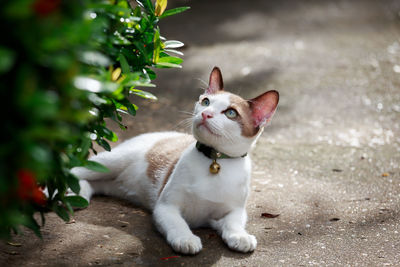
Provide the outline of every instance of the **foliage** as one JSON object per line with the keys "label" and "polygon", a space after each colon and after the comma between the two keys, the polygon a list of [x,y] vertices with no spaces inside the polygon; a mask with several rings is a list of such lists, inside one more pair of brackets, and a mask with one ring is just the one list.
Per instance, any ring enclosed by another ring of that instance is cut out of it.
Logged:
{"label": "foliage", "polygon": [[[2,2],[0,29],[5,35],[0,42],[0,69],[1,85],[0,96],[3,101],[1,108],[2,138],[0,149],[0,237],[9,238],[11,230],[19,233],[19,224],[28,227],[40,236],[40,227],[34,216],[35,212],[39,211],[44,224],[43,212],[49,209],[54,210],[65,222],[69,220],[74,207],[84,207],[89,203],[79,196],[65,196],[68,188],[78,195],[80,190],[78,178],[71,174],[71,167],[82,166],[95,171],[106,172],[108,168],[87,159],[91,149],[95,153],[93,141],[109,152],[110,148],[109,142],[117,141],[117,135],[106,127],[105,119],[109,118],[125,130],[120,113],[136,114],[137,106],[130,102],[133,96],[155,99],[154,95],[138,88],[155,86],[150,82],[157,77],[152,68],[180,67],[182,59],[172,55],[181,53],[173,49],[184,45],[177,41],[168,41],[161,37],[157,24],[159,19],[185,11],[187,7],[165,10],[167,0],[157,0],[155,4],[148,0],[129,1],[125,0],[94,1],[88,0],[72,1],[50,0],[6,0]],[[48,191],[48,198],[42,193],[45,186]]]}

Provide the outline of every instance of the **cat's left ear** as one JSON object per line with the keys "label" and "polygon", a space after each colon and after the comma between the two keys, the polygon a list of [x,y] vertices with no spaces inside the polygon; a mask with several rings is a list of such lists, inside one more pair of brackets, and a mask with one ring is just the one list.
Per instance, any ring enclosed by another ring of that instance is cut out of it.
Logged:
{"label": "cat's left ear", "polygon": [[250,106],[252,113],[253,123],[254,127],[262,127],[266,125],[272,118],[276,110],[279,99],[279,94],[276,90],[271,90],[249,101]]}
{"label": "cat's left ear", "polygon": [[208,94],[214,94],[219,91],[222,91],[223,89],[223,81],[221,72],[219,68],[218,67],[214,67],[210,75],[209,81],[209,85],[205,92]]}

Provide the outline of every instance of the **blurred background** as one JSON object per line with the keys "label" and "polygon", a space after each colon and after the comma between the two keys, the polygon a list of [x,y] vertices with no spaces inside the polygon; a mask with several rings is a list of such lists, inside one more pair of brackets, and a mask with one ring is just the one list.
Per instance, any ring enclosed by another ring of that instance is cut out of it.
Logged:
{"label": "blurred background", "polygon": [[[194,232],[203,239],[204,251],[196,257],[181,257],[170,263],[191,266],[233,266],[332,265],[398,265],[400,244],[400,45],[400,0],[307,0],[303,1],[233,0],[170,0],[167,7],[190,6],[190,10],[160,21],[161,35],[171,40],[178,40],[184,43],[182,69],[167,69],[157,70],[156,88],[145,88],[158,97],[158,101],[144,100],[134,96],[132,100],[139,108],[135,117],[124,115],[124,122],[129,128],[124,132],[111,120],[108,125],[121,137],[111,147],[128,138],[145,132],[169,130],[190,131],[181,124],[206,86],[210,72],[215,65],[221,68],[226,90],[251,98],[271,89],[279,91],[280,100],[276,114],[251,154],[254,164],[251,196],[248,203],[249,222],[247,229],[258,238],[258,248],[253,254],[241,255],[228,250],[214,232],[202,229]],[[151,216],[131,204],[108,198],[96,197],[87,210],[76,213],[74,223],[66,225],[53,214],[47,214],[47,223],[44,229],[44,242],[39,244],[35,238],[17,239],[24,244],[21,250],[7,248],[6,251],[16,251],[23,256],[2,255],[6,262],[15,266],[28,263],[37,264],[46,257],[48,263],[71,265],[78,263],[103,264],[128,263],[153,266],[163,263],[160,258],[175,255],[151,225]],[[270,221],[259,215],[266,212],[280,216]]]}

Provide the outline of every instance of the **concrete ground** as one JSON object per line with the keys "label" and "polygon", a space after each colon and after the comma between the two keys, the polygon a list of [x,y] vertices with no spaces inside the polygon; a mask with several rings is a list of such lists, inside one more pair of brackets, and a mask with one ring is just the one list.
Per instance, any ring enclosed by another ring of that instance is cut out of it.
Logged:
{"label": "concrete ground", "polygon": [[[67,224],[52,213],[48,214],[42,241],[29,232],[15,238],[14,244],[0,244],[0,266],[86,266],[90,265],[163,266],[338,266],[400,266],[400,1],[392,0],[289,1],[243,0],[219,1],[203,0],[199,1],[174,1],[172,5],[189,5],[193,8],[185,13],[165,20],[161,25],[162,34],[169,39],[177,39],[186,43],[183,70],[161,70],[156,81],[158,87],[152,90],[159,98],[159,102],[151,103],[137,100],[140,109],[136,118],[126,118],[130,129],[120,134],[121,140],[143,132],[175,129],[185,131],[178,123],[187,116],[180,111],[189,111],[204,85],[199,79],[207,81],[210,70],[216,65],[221,68],[225,79],[225,88],[246,97],[253,97],[269,89],[277,89],[281,95],[279,107],[271,126],[267,128],[251,155],[254,162],[251,198],[248,203],[248,231],[258,238],[258,247],[254,253],[242,254],[230,251],[211,229],[199,229],[194,232],[201,237],[204,248],[198,256],[186,256],[175,254],[152,225],[151,214],[126,202],[106,197],[96,197],[87,209],[76,212],[73,223]],[[262,217],[261,213],[280,214],[275,218]]]}

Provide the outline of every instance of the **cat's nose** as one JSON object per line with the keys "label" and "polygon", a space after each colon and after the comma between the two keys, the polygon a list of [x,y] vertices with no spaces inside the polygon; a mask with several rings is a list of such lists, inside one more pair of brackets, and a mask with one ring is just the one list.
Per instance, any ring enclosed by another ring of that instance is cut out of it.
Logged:
{"label": "cat's nose", "polygon": [[207,119],[213,118],[213,114],[211,112],[207,111],[203,111],[202,114],[203,121],[205,121]]}

